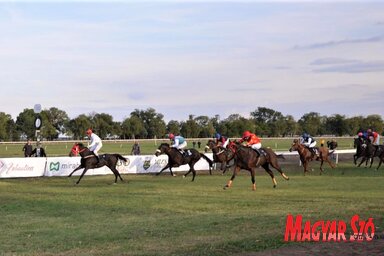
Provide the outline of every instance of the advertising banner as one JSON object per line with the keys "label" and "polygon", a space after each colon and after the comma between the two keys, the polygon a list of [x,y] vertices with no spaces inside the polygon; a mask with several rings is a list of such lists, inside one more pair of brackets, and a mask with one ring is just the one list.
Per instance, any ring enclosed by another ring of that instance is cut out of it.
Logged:
{"label": "advertising banner", "polygon": [[2,158],[0,161],[0,178],[6,178],[29,177],[38,177],[44,175],[45,166],[46,162],[46,158]]}

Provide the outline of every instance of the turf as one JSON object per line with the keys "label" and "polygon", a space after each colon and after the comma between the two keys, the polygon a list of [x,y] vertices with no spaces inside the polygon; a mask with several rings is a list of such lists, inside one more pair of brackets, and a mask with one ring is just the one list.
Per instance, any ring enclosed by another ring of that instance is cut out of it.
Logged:
{"label": "turf", "polygon": [[303,177],[301,167],[289,163],[281,164],[290,177],[290,181],[283,180],[281,176],[277,176],[278,186],[274,189],[270,178],[263,170],[258,169],[256,178],[257,190],[252,192],[249,174],[245,170],[234,180],[232,189],[223,190],[223,186],[230,177],[230,173],[223,176],[217,172],[211,176],[199,172],[195,182],[190,182],[190,177],[183,179],[180,174],[176,177],[171,177],[167,172],[159,176],[149,175],[124,175],[125,182],[113,186],[113,176],[86,176],[78,186],[73,185],[78,178],[52,177],[13,179],[0,179],[0,224],[2,231],[0,235],[0,253],[11,255],[228,255],[248,253],[295,244],[283,242],[287,214],[301,214],[304,220],[343,220],[349,225],[351,217],[356,214],[365,220],[372,216],[376,229],[375,233],[381,234],[384,228],[382,185],[384,181],[383,171],[353,167],[349,162],[339,164],[338,169],[330,170],[320,176],[317,171]]}

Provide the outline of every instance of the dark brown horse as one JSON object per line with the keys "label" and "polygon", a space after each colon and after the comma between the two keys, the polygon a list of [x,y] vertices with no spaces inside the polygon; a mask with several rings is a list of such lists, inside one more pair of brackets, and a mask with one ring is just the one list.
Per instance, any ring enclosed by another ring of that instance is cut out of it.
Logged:
{"label": "dark brown horse", "polygon": [[211,175],[211,171],[213,163],[208,157],[194,149],[187,149],[186,152],[187,155],[183,155],[178,149],[172,147],[167,143],[162,143],[158,148],[155,154],[157,157],[161,154],[166,154],[168,157],[168,163],[157,175],[161,174],[164,170],[169,168],[171,175],[174,176],[172,169],[174,167],[178,167],[182,165],[188,164],[190,168],[188,172],[183,176],[186,177],[191,171],[193,174],[192,181],[194,181],[196,174],[196,170],[195,172],[194,165],[201,159],[199,158],[204,158],[209,164],[209,171]]}
{"label": "dark brown horse", "polygon": [[69,155],[72,156],[74,152],[78,152],[81,157],[81,164],[70,173],[68,177],[71,177],[74,172],[83,168],[84,169],[78,180],[75,184],[78,184],[84,175],[87,171],[87,170],[101,167],[106,166],[112,171],[115,176],[115,184],[117,181],[118,176],[122,182],[123,180],[119,172],[116,167],[118,160],[126,161],[128,160],[119,154],[104,154],[99,156],[99,162],[92,151],[91,151],[81,143],[76,143],[72,148]]}
{"label": "dark brown horse", "polygon": [[[298,139],[294,139],[291,147],[289,150],[290,152],[295,151],[297,151],[300,157],[301,163],[303,164],[304,172],[304,176],[308,171],[309,173],[308,168],[309,162],[313,160],[313,155],[311,151],[307,147],[300,143]],[[331,168],[335,168],[335,165],[328,159],[329,155],[334,152],[332,150],[330,153],[329,149],[323,146],[323,147],[316,148],[318,152],[318,156],[317,156],[316,160],[321,161],[320,168],[320,176],[324,170],[322,167],[325,160],[331,167]]]}
{"label": "dark brown horse", "polygon": [[213,155],[213,162],[217,163],[221,163],[220,170],[222,171],[223,175],[229,167],[229,162],[234,158],[235,154],[235,150],[232,145],[233,145],[233,143],[229,143],[228,148],[224,148],[216,144],[217,143],[213,140],[209,140],[206,146],[206,149],[210,149],[212,151]]}
{"label": "dark brown horse", "polygon": [[255,177],[255,170],[260,166],[264,168],[267,173],[272,177],[273,187],[276,187],[277,183],[273,173],[269,166],[271,166],[278,170],[284,179],[289,180],[288,176],[285,175],[277,161],[278,156],[274,153],[272,149],[268,148],[261,148],[259,151],[263,153],[260,155],[253,149],[249,147],[238,144],[235,144],[235,149],[234,166],[235,166],[232,177],[224,187],[224,189],[231,187],[234,179],[241,169],[249,170],[251,174],[252,190],[256,190]]}

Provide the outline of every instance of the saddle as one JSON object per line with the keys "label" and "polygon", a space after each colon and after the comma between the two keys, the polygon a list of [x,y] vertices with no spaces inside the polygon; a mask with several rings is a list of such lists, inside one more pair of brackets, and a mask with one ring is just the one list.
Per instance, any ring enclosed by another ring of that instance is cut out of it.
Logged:
{"label": "saddle", "polygon": [[183,157],[187,157],[191,155],[192,155],[191,151],[188,149],[189,150],[178,149],[178,150]]}

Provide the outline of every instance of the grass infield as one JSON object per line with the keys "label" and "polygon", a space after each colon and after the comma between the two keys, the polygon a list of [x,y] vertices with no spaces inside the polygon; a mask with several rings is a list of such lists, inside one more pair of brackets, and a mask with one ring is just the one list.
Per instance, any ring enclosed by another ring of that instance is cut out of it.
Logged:
{"label": "grass infield", "polygon": [[275,248],[295,246],[298,242],[284,243],[285,222],[288,214],[303,215],[303,222],[310,219],[311,223],[320,220],[343,220],[347,225],[347,235],[352,231],[349,224],[353,215],[358,214],[363,221],[372,216],[375,227],[375,234],[383,234],[384,222],[384,199],[383,194],[384,170],[374,171],[374,169],[356,168],[348,161],[339,163],[337,169],[326,168],[326,173],[320,176],[318,170],[318,163],[313,164],[316,171],[304,177],[300,166],[282,161],[281,165],[291,180],[287,181],[276,174],[278,186],[274,189],[270,178],[262,169],[258,169],[256,178],[257,190],[252,192],[249,173],[244,171],[234,180],[232,189],[223,190],[223,186],[230,177],[231,171],[222,176],[217,170],[212,177],[200,171],[194,182],[190,182],[190,177],[183,179],[179,173],[177,177],[171,177],[167,172],[159,176],[149,175],[124,175],[125,182],[113,185],[113,175],[99,176],[86,176],[78,186],[73,185],[78,178],[54,177],[11,179],[0,179],[0,255],[11,255],[229,255],[238,254],[242,255]]}

